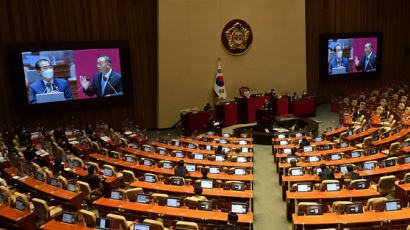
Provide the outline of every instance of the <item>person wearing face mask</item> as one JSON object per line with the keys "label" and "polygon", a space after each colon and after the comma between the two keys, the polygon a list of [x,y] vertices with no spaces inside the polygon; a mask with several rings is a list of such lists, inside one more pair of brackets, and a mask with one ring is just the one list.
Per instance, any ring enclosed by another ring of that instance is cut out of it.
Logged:
{"label": "person wearing face mask", "polygon": [[354,60],[355,62],[356,69],[363,72],[371,72],[376,71],[376,61],[377,57],[372,51],[372,43],[369,42],[365,44],[365,46],[364,50],[365,54],[363,55],[361,61],[356,55]]}
{"label": "person wearing face mask", "polygon": [[84,76],[80,76],[80,82],[82,86],[84,93],[88,96],[92,96],[97,95],[97,97],[101,97],[121,95],[123,94],[123,90],[121,78],[121,74],[115,71],[111,67],[111,58],[105,55],[102,55],[97,58],[97,65],[98,73],[94,74],[93,81],[90,86],[90,79]]}
{"label": "person wearing face mask", "polygon": [[343,52],[342,47],[340,44],[336,44],[334,48],[335,50],[336,58],[333,59],[329,64],[329,75],[332,75],[333,73],[333,69],[336,68],[345,67],[345,73],[350,73],[350,66],[349,61],[348,59],[343,57]]}
{"label": "person wearing face mask", "polygon": [[29,89],[30,99],[30,104],[37,104],[37,94],[42,94],[56,92],[63,92],[65,100],[72,100],[73,96],[69,85],[67,81],[61,78],[54,78],[54,74],[53,67],[48,59],[39,59],[35,64],[35,68],[42,79],[35,82],[31,84]]}

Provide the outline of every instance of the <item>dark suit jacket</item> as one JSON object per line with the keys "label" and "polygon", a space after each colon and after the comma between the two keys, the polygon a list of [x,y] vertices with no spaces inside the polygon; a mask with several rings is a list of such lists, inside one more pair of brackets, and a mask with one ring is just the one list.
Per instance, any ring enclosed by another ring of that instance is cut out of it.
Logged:
{"label": "dark suit jacket", "polygon": [[[42,94],[47,92],[46,87],[42,79],[31,84],[29,89],[30,95],[30,104],[36,104],[37,102],[36,94]],[[66,80],[58,78],[54,78],[54,84],[57,86],[53,86],[53,89],[57,91],[63,92],[66,100],[72,100],[73,98],[70,86]]]}
{"label": "dark suit jacket", "polygon": [[319,173],[319,177],[321,178],[321,181],[326,180],[335,179],[333,171],[329,170],[330,169],[327,169],[323,170],[323,171]]}
{"label": "dark suit jacket", "polygon": [[[342,56],[342,66],[346,68],[346,73],[350,73],[350,69],[349,60],[347,58],[343,58]],[[329,67],[329,74],[332,74],[332,69],[337,67],[337,58],[335,58],[330,62]]]}
{"label": "dark suit jacket", "polygon": [[366,70],[365,68],[366,58],[366,54],[363,55],[361,60],[358,66],[356,66],[357,71],[358,70],[361,70],[363,72],[371,72],[376,71],[376,63],[377,58],[375,54],[373,52],[370,57],[370,60],[368,64],[367,65]]}
{"label": "dark suit jacket", "polygon": [[104,89],[104,93],[101,92],[102,73],[99,72],[94,75],[92,84],[91,84],[87,90],[82,89],[84,93],[89,96],[97,95],[97,97],[103,97],[109,95],[115,96],[116,95],[121,95],[123,94],[123,90],[121,78],[121,74],[112,70],[112,71]]}

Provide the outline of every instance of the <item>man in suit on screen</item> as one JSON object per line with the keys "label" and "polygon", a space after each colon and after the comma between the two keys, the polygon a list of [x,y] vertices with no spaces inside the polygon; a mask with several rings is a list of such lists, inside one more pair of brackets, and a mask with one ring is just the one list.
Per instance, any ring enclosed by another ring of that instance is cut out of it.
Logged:
{"label": "man in suit on screen", "polygon": [[336,44],[334,48],[336,56],[329,64],[329,75],[336,74],[334,73],[333,72],[333,68],[336,68],[345,67],[345,73],[350,73],[350,68],[349,61],[348,59],[343,57],[343,50],[341,45],[340,44]]}
{"label": "man in suit on screen", "polygon": [[121,78],[121,74],[115,71],[111,67],[111,58],[105,55],[100,55],[97,60],[97,66],[98,72],[94,75],[92,84],[90,85],[89,79],[83,76],[80,76],[80,82],[83,88],[84,93],[89,96],[97,95],[97,97],[101,97],[121,95],[123,94],[123,91]]}
{"label": "man in suit on screen", "polygon": [[355,58],[355,65],[357,70],[364,72],[372,72],[376,71],[376,61],[377,57],[372,51],[372,43],[369,42],[365,44],[365,49],[364,47],[365,54],[363,55],[361,61],[356,55]]}
{"label": "man in suit on screen", "polygon": [[30,97],[30,104],[37,104],[37,94],[42,94],[56,92],[63,92],[65,100],[72,100],[73,97],[70,86],[66,80],[59,78],[54,78],[54,74],[53,67],[48,59],[40,59],[35,63],[35,67],[38,73],[43,79],[36,81],[30,85],[29,91]]}

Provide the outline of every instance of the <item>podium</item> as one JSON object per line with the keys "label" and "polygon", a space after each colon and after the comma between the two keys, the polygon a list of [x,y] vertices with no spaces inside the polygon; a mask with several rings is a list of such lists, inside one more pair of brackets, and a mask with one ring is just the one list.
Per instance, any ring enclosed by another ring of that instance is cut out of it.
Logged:
{"label": "podium", "polygon": [[289,104],[290,98],[287,96],[283,96],[279,98],[277,98],[277,111],[278,115],[283,116],[287,116],[289,113]]}
{"label": "podium", "polygon": [[256,109],[256,117],[257,125],[261,127],[270,127],[275,122],[275,118],[277,114],[276,110],[277,109],[273,107],[272,109]]}
{"label": "podium", "polygon": [[222,121],[223,122],[223,126],[225,127],[237,124],[238,122],[238,104],[235,102],[228,102],[226,103],[222,103],[218,104],[215,106],[216,112],[216,116],[218,121]]}
{"label": "podium", "polygon": [[251,123],[256,122],[256,109],[261,108],[262,108],[265,100],[268,100],[268,102],[271,102],[271,97],[269,96],[252,96],[254,97],[246,98],[237,98],[238,104],[238,122],[241,123]]}
{"label": "podium", "polygon": [[294,115],[300,117],[310,117],[315,116],[316,108],[315,103],[316,105],[316,102],[315,97],[308,97],[310,98],[300,99],[292,101],[291,105],[292,109]]}
{"label": "podium", "polygon": [[211,110],[207,111],[201,111],[195,112],[181,113],[181,118],[183,133],[186,137],[187,136],[191,135],[194,131],[199,130],[205,130],[207,127],[207,121],[209,114],[213,114],[213,120],[215,121],[216,114],[216,110]]}

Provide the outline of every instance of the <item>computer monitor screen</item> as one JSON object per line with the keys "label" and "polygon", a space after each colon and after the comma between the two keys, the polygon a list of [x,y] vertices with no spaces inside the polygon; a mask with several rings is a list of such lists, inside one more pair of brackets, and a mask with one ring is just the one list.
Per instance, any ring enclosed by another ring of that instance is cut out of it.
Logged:
{"label": "computer monitor screen", "polygon": [[341,124],[338,124],[337,127],[337,129],[340,129],[342,127]]}
{"label": "computer monitor screen", "polygon": [[201,187],[207,189],[212,189],[213,187],[213,181],[211,180],[201,180]]}
{"label": "computer monitor screen", "polygon": [[383,138],[387,138],[391,135],[390,134],[386,132],[386,134],[385,132],[383,136],[385,137]]}
{"label": "computer monitor screen", "polygon": [[134,158],[130,156],[126,156],[126,161],[130,163],[134,163]]}
{"label": "computer monitor screen", "polygon": [[283,146],[284,145],[288,145],[288,141],[282,140],[281,142],[280,140],[280,145]]}
{"label": "computer monitor screen", "polygon": [[198,210],[211,211],[213,210],[213,202],[211,201],[198,201]]}
{"label": "computer monitor screen", "polygon": [[315,138],[315,142],[320,142],[324,140],[320,137],[316,137],[318,138]]}
{"label": "computer monitor screen", "polygon": [[201,140],[204,142],[208,142],[209,140],[210,139],[206,137],[202,137]]}
{"label": "computer monitor screen", "polygon": [[231,189],[234,191],[243,191],[245,190],[245,186],[244,182],[231,182]]}
{"label": "computer monitor screen", "polygon": [[152,166],[152,160],[148,159],[144,159],[143,165],[144,164],[146,166]]}
{"label": "computer monitor screen", "polygon": [[145,152],[151,152],[151,147],[145,146],[144,149]]}
{"label": "computer monitor screen", "polygon": [[186,168],[188,172],[195,172],[196,170],[196,166],[193,164],[186,164]]}
{"label": "computer monitor screen", "polygon": [[20,199],[16,199],[15,203],[15,207],[16,209],[21,211],[25,211],[25,203],[24,201]]}
{"label": "computer monitor screen", "polygon": [[376,148],[370,148],[372,149],[368,149],[367,152],[369,155],[373,155],[378,153],[378,149]]}
{"label": "computer monitor screen", "polygon": [[302,133],[297,133],[296,132],[295,137],[302,137]]}
{"label": "computer monitor screen", "polygon": [[215,135],[215,132],[212,131],[208,131],[207,134],[211,136]]}
{"label": "computer monitor screen", "polygon": [[231,205],[231,212],[233,213],[242,214],[246,214],[247,212],[247,207],[245,203],[240,203],[232,202]]}
{"label": "computer monitor screen", "polygon": [[410,145],[410,141],[407,141],[403,142],[404,147],[408,147]]}
{"label": "computer monitor screen", "polygon": [[144,194],[137,194],[137,203],[141,203],[144,204],[148,203],[148,196]]}
{"label": "computer monitor screen", "polygon": [[164,162],[163,164],[163,168],[167,169],[171,169],[173,167],[171,162]]}
{"label": "computer monitor screen", "polygon": [[352,204],[347,204],[346,207],[346,213],[349,214],[358,214],[363,213],[363,206],[361,202],[356,202]]}
{"label": "computer monitor screen", "polygon": [[235,168],[234,173],[236,175],[246,175],[246,171],[245,168]]}
{"label": "computer monitor screen", "polygon": [[134,227],[133,230],[150,230],[150,225],[137,223],[133,225],[135,226]]}
{"label": "computer monitor screen", "polygon": [[323,210],[322,205],[307,205],[306,208],[306,215],[323,215]]}
{"label": "computer monitor screen", "polygon": [[37,180],[44,182],[44,178],[45,180],[44,175],[44,174],[39,172],[35,174],[37,175],[35,176]]}
{"label": "computer monitor screen", "polygon": [[297,168],[295,169],[291,169],[290,171],[292,176],[302,176],[304,174],[302,169],[301,168]]}
{"label": "computer monitor screen", "polygon": [[339,191],[340,189],[340,185],[337,183],[330,183],[326,184],[326,190],[329,191]]}
{"label": "computer monitor screen", "polygon": [[179,208],[180,206],[180,202],[179,198],[167,198],[167,206],[170,207]]}
{"label": "computer monitor screen", "polygon": [[215,161],[219,162],[223,162],[225,160],[224,157],[225,156],[220,155],[216,155],[215,157]]}
{"label": "computer monitor screen", "polygon": [[291,149],[289,148],[284,148],[283,151],[284,154],[290,154],[291,153]]}
{"label": "computer monitor screen", "polygon": [[331,154],[331,160],[335,161],[336,160],[340,160],[341,158],[342,157],[338,154]]}
{"label": "computer monitor screen", "polygon": [[323,146],[324,150],[330,150],[331,149],[331,145],[325,145]]}
{"label": "computer monitor screen", "polygon": [[225,133],[224,132],[223,137],[230,137],[230,134],[229,133]]}
{"label": "computer monitor screen", "polygon": [[346,165],[342,165],[341,167],[340,165],[340,172],[343,173],[347,173],[348,172],[347,167]]}
{"label": "computer monitor screen", "polygon": [[222,144],[227,144],[227,140],[225,139],[220,139],[219,143]]}
{"label": "computer monitor screen", "polygon": [[220,172],[219,167],[210,167],[209,169],[209,173],[212,174],[219,174]]}
{"label": "computer monitor screen", "polygon": [[354,151],[355,152],[351,152],[351,158],[357,158],[361,156],[362,155],[358,152]]}
{"label": "computer monitor screen", "polygon": [[304,146],[303,148],[305,153],[308,152],[312,152],[313,150],[312,146]]}
{"label": "computer monitor screen", "polygon": [[4,195],[0,193],[0,203],[4,203]]}
{"label": "computer monitor screen", "polygon": [[24,169],[24,173],[28,176],[32,176],[32,172],[33,172],[31,168],[27,167]]}
{"label": "computer monitor screen", "polygon": [[67,212],[63,212],[62,217],[62,222],[70,224],[75,224],[76,222],[75,218],[75,214],[73,213]]}
{"label": "computer monitor screen", "polygon": [[222,147],[222,150],[225,152],[230,152],[230,148],[228,147]]}
{"label": "computer monitor screen", "polygon": [[177,151],[175,154],[176,157],[179,158],[184,158],[184,154],[180,151]]}
{"label": "computer monitor screen", "polygon": [[150,183],[155,183],[155,177],[152,175],[145,175],[144,181]]}
{"label": "computer monitor screen", "polygon": [[373,141],[377,141],[381,138],[377,135],[375,136],[373,136]]}
{"label": "computer monitor screen", "polygon": [[110,198],[113,199],[118,200],[122,200],[122,193],[119,191],[115,190],[111,190]]}
{"label": "computer monitor screen", "polygon": [[194,159],[197,160],[203,160],[203,154],[196,154],[198,153],[194,154]]}
{"label": "computer monitor screen", "polygon": [[205,148],[207,151],[212,151],[212,146],[210,145],[206,145]]}
{"label": "computer monitor screen", "polygon": [[111,156],[113,157],[111,158],[118,159],[119,159],[119,154],[114,152],[112,152]]}
{"label": "computer monitor screen", "polygon": [[167,154],[167,151],[163,149],[159,149],[159,153],[158,151],[159,155],[163,155],[163,156]]}
{"label": "computer monitor screen", "polygon": [[113,176],[113,171],[112,170],[108,168],[104,168],[104,176],[109,176],[109,177]]}
{"label": "computer monitor screen", "polygon": [[322,171],[322,169],[318,167],[316,169],[316,174],[319,175],[319,173],[323,172]]}
{"label": "computer monitor screen", "polygon": [[311,185],[309,184],[297,184],[297,191],[300,192],[310,192],[311,190]]}
{"label": "computer monitor screen", "polygon": [[239,145],[247,145],[247,141],[245,140],[240,140],[239,143]]}
{"label": "computer monitor screen", "polygon": [[245,133],[241,133],[240,136],[242,138],[247,138],[249,136]]}
{"label": "computer monitor screen", "polygon": [[396,165],[396,161],[393,159],[389,159],[391,160],[384,160],[383,163],[385,167],[391,167]]}
{"label": "computer monitor screen", "polygon": [[385,207],[386,211],[394,211],[401,210],[401,200],[388,200],[390,201],[385,201]]}
{"label": "computer monitor screen", "polygon": [[175,140],[173,144],[175,146],[180,146],[180,144],[178,140]]}
{"label": "computer monitor screen", "polygon": [[80,167],[81,163],[77,160],[73,160],[73,166],[76,167]]}
{"label": "computer monitor screen", "polygon": [[97,216],[96,221],[96,227],[95,225],[96,229],[98,229],[109,230],[111,227],[111,219],[107,218],[98,218]]}
{"label": "computer monitor screen", "polygon": [[309,162],[316,162],[320,161],[320,160],[319,156],[310,156],[309,158]]}
{"label": "computer monitor screen", "polygon": [[238,156],[237,158],[237,162],[240,163],[246,163],[247,161],[246,157],[242,156]]}
{"label": "computer monitor screen", "polygon": [[247,147],[242,147],[241,150],[242,153],[249,153],[249,148]]}
{"label": "computer monitor screen", "polygon": [[353,187],[357,190],[366,189],[368,189],[370,185],[369,181],[358,181],[356,182],[355,183],[355,187]]}
{"label": "computer monitor screen", "polygon": [[340,145],[341,148],[345,148],[349,146],[350,145],[346,142],[342,142]]}
{"label": "computer monitor screen", "polygon": [[72,192],[76,192],[76,184],[74,183],[68,183],[67,186],[67,190],[71,191]]}
{"label": "computer monitor screen", "polygon": [[173,177],[175,178],[171,178],[171,185],[180,186],[184,185],[183,184],[183,179],[181,178],[177,178]]}
{"label": "computer monitor screen", "polygon": [[55,187],[58,187],[59,186],[58,181],[58,179],[56,178],[51,178],[50,180],[50,184]]}
{"label": "computer monitor screen", "polygon": [[132,143],[131,146],[131,148],[136,149],[139,147],[134,143]]}
{"label": "computer monitor screen", "polygon": [[365,127],[366,131],[367,130],[371,128],[371,124],[367,124]]}
{"label": "computer monitor screen", "polygon": [[285,134],[278,134],[278,138],[281,139],[286,137]]}
{"label": "computer monitor screen", "polygon": [[359,128],[357,131],[357,133],[359,133],[363,132],[363,128]]}
{"label": "computer monitor screen", "polygon": [[406,156],[405,158],[404,156],[404,164],[406,164],[410,163],[410,156]]}
{"label": "computer monitor screen", "polygon": [[191,143],[189,143],[187,147],[187,148],[194,149],[195,147],[195,145]]}
{"label": "computer monitor screen", "polygon": [[333,128],[329,127],[327,129],[326,127],[326,132],[331,132],[333,130],[331,129]]}
{"label": "computer monitor screen", "polygon": [[351,130],[348,131],[348,136],[352,136],[353,135],[353,131]]}

